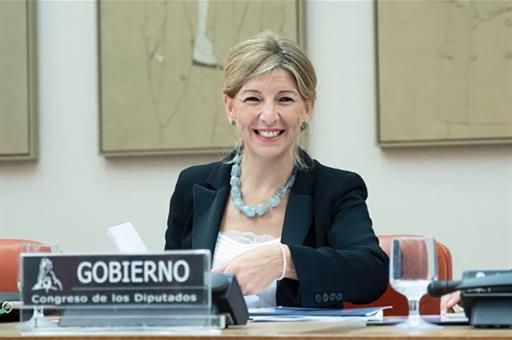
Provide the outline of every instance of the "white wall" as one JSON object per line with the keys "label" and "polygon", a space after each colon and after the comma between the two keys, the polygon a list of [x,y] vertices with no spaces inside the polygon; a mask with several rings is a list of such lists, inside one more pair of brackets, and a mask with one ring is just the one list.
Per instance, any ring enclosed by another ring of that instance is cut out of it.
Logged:
{"label": "white wall", "polygon": [[[512,268],[512,145],[401,149],[384,151],[375,145],[375,83],[373,15],[373,3],[364,1],[313,1],[307,3],[306,12],[309,50],[319,76],[319,99],[311,130],[311,153],[326,164],[359,172],[366,179],[370,193],[369,204],[377,233],[414,233],[432,235],[445,242],[453,251],[456,276],[465,268]],[[97,74],[96,2],[70,2],[42,1],[38,3],[39,73],[39,106],[40,156],[37,162],[0,163],[0,237],[31,238],[59,244],[64,251],[113,250],[104,230],[106,226],[128,221],[133,222],[150,248],[154,250],[162,249],[169,198],[179,171],[187,165],[215,160],[212,156],[106,159],[98,154],[98,97]]]}

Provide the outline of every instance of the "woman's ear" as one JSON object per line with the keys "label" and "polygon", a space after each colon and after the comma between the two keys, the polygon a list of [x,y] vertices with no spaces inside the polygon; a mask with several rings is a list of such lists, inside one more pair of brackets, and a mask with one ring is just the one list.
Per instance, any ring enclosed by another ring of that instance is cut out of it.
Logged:
{"label": "woman's ear", "polygon": [[224,94],[223,98],[226,115],[228,120],[231,121],[235,119],[235,115],[233,111],[233,109],[234,99],[231,97],[225,94]]}
{"label": "woman's ear", "polygon": [[315,101],[313,100],[305,100],[305,104],[306,110],[304,119],[309,122],[309,119],[310,121],[314,109],[315,103]]}

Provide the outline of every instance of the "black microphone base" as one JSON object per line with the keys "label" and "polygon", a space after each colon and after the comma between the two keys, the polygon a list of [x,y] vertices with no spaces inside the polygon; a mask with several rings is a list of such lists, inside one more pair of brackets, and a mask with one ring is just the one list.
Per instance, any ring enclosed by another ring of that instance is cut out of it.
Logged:
{"label": "black microphone base", "polygon": [[512,328],[512,293],[462,293],[462,299],[464,306],[465,313],[469,320],[470,324],[476,327],[499,327]]}

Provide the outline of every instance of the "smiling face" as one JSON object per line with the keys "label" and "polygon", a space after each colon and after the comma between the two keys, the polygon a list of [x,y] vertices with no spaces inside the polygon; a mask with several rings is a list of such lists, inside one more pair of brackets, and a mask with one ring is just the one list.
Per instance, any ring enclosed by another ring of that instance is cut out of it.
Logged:
{"label": "smiling face", "polygon": [[309,121],[313,105],[311,101],[303,99],[299,93],[294,79],[288,71],[278,68],[254,77],[248,80],[234,97],[224,96],[224,102],[228,118],[235,120],[238,133],[243,141],[245,152],[254,157],[269,160],[275,160],[280,157],[292,156],[297,143],[302,121]]}

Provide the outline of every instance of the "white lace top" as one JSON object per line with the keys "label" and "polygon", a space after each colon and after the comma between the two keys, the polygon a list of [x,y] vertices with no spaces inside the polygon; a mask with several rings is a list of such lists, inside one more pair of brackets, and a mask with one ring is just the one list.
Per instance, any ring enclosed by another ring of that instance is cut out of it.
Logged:
{"label": "white lace top", "polygon": [[[219,232],[213,259],[212,269],[223,266],[236,257],[247,251],[259,246],[271,244],[280,244],[280,238],[276,238],[270,235],[259,235],[249,232],[228,231],[226,232]],[[276,306],[276,279],[270,285],[263,290],[260,294],[245,296],[246,302],[249,308],[256,307],[265,307]]]}

